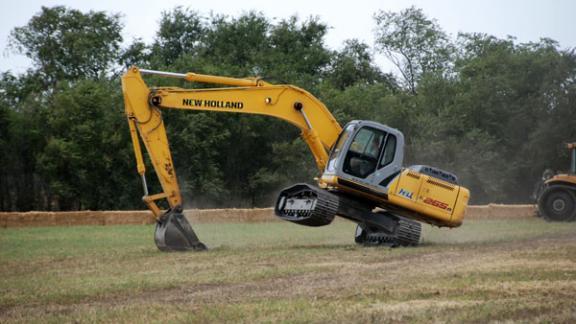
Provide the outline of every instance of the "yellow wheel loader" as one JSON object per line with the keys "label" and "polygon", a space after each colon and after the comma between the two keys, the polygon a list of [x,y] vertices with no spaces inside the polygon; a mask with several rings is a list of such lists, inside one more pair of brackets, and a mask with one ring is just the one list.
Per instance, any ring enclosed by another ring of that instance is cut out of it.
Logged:
{"label": "yellow wheel loader", "polygon": [[546,171],[541,183],[538,186],[534,194],[537,202],[538,210],[538,214],[548,221],[576,221],[576,143],[571,143],[566,145],[570,152],[571,157],[570,172],[555,175],[549,170]]}
{"label": "yellow wheel loader", "polygon": [[[411,246],[419,244],[422,222],[445,227],[457,227],[461,225],[469,199],[469,190],[459,186],[455,175],[433,167],[420,165],[404,167],[404,136],[399,130],[371,121],[351,121],[342,128],[322,102],[306,91],[291,85],[274,85],[257,78],[234,78],[188,73],[184,74],[140,69],[132,66],[121,78],[127,116],[139,174],[143,179],[144,193],[143,200],[156,218],[155,243],[161,251],[186,250],[201,250],[205,248],[182,213],[182,199],[162,117],[162,109],[175,109],[263,115],[279,118],[299,128],[303,139],[314,157],[319,173],[316,185],[296,184],[280,192],[274,209],[277,216],[287,221],[307,226],[322,226],[330,224],[337,215],[358,223],[354,240],[359,244],[373,245]],[[172,87],[148,87],[143,78],[143,74],[217,85],[219,87],[207,89],[187,89]],[[162,193],[149,195],[146,184],[145,166],[138,134],[145,147],[162,187]],[[156,201],[166,199],[170,207],[167,211],[160,210]]]}

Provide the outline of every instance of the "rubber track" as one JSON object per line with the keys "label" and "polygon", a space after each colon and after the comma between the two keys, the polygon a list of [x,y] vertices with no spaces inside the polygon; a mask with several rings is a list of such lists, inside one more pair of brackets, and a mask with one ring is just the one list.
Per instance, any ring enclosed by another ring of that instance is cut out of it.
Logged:
{"label": "rubber track", "polygon": [[312,219],[317,219],[321,218],[327,220],[325,221],[331,222],[334,218],[338,210],[339,205],[339,201],[337,196],[330,194],[328,194],[324,191],[319,191],[322,189],[317,189],[319,190],[315,190],[317,194],[317,200],[316,205],[314,209]]}
{"label": "rubber track", "polygon": [[298,198],[301,196],[306,196],[311,197],[315,195],[316,203],[313,211],[302,212],[297,210],[281,210],[280,213],[276,212],[277,216],[285,220],[307,226],[322,226],[330,224],[333,220],[338,210],[339,205],[339,201],[338,197],[323,190],[310,186],[306,186],[305,190],[300,190],[295,194],[289,195],[282,193],[288,199],[293,197]]}
{"label": "rubber track", "polygon": [[421,224],[418,222],[403,218],[399,220],[398,227],[395,234],[395,241],[398,245],[403,246],[416,246],[419,244],[421,233]]}
{"label": "rubber track", "polygon": [[393,247],[400,246],[416,246],[419,244],[421,233],[421,224],[418,222],[403,218],[398,220],[398,225],[395,232],[391,234],[384,232],[372,232],[367,234],[365,242],[362,244],[369,245],[388,245]]}

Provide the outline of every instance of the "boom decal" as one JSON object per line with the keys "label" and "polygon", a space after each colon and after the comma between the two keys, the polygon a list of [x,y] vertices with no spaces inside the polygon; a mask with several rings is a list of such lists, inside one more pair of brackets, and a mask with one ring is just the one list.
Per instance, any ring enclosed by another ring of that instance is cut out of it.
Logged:
{"label": "boom decal", "polygon": [[211,108],[236,109],[244,109],[244,103],[239,101],[221,101],[215,100],[193,99],[183,99],[182,102],[183,106],[196,107],[200,108],[204,107]]}

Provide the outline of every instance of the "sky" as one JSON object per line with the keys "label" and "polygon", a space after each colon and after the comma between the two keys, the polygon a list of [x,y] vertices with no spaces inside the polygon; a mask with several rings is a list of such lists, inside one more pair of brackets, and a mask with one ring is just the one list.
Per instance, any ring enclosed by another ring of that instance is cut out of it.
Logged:
{"label": "sky", "polygon": [[[428,17],[436,20],[443,30],[454,37],[460,32],[481,32],[499,37],[514,36],[520,42],[538,41],[542,37],[552,38],[559,42],[562,48],[576,48],[575,20],[573,16],[576,11],[576,0],[489,0],[475,1],[453,0],[389,0],[323,1],[301,0],[280,1],[262,0],[196,0],[190,1],[160,0],[99,0],[95,1],[69,0],[20,0],[3,3],[4,14],[0,22],[0,71],[23,72],[33,64],[24,56],[14,53],[7,48],[9,33],[15,27],[26,25],[30,18],[39,12],[42,6],[50,6],[62,5],[83,11],[95,10],[121,14],[124,25],[123,36],[126,44],[139,37],[148,43],[153,41],[162,12],[170,10],[177,6],[187,7],[205,15],[212,13],[234,16],[253,10],[261,12],[274,21],[296,15],[303,20],[311,16],[317,17],[330,27],[325,40],[329,48],[340,49],[346,39],[356,38],[373,47],[376,24],[372,16],[380,10],[397,12],[411,6],[421,8]],[[382,57],[374,53],[377,64],[387,73],[393,69]]]}

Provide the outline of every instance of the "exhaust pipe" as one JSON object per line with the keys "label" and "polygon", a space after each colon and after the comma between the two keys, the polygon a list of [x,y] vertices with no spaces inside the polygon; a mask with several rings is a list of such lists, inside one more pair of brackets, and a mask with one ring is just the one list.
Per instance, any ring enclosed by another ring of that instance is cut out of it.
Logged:
{"label": "exhaust pipe", "polygon": [[202,251],[208,248],[200,241],[189,223],[183,214],[183,210],[179,205],[177,207],[170,209],[159,218],[155,230],[155,243],[159,250],[164,251]]}

